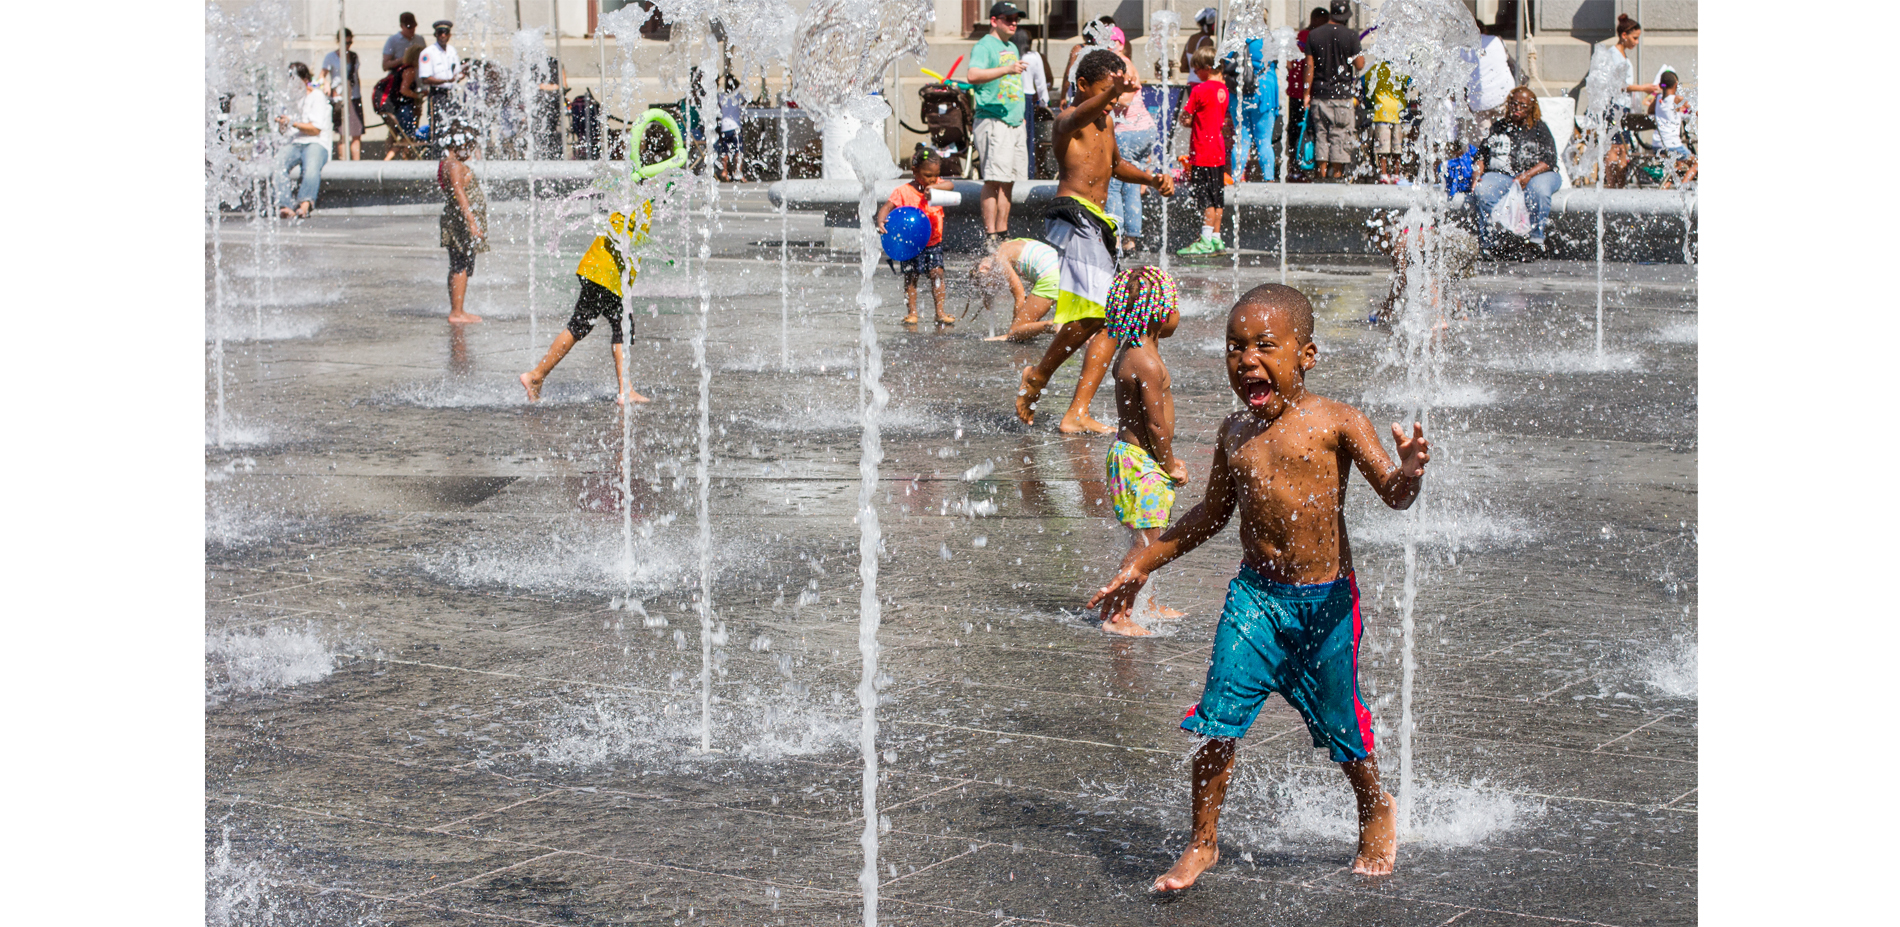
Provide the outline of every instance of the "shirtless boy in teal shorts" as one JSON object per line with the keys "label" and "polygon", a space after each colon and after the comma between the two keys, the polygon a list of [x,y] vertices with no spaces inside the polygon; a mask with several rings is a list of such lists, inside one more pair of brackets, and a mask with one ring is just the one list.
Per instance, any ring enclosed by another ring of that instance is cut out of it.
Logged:
{"label": "shirtless boy in teal shorts", "polygon": [[1305,720],[1315,745],[1327,747],[1352,784],[1357,802],[1359,837],[1353,872],[1379,876],[1393,871],[1396,855],[1396,811],[1391,797],[1380,787],[1369,714],[1358,696],[1357,653],[1361,627],[1343,504],[1349,471],[1356,467],[1386,504],[1398,510],[1411,506],[1419,491],[1430,449],[1417,423],[1409,440],[1396,423],[1392,425],[1400,462],[1394,465],[1363,412],[1306,391],[1303,375],[1316,364],[1311,303],[1295,289],[1270,283],[1250,290],[1233,306],[1227,322],[1226,357],[1231,387],[1247,407],[1222,422],[1204,500],[1152,544],[1130,551],[1117,575],[1088,602],[1105,616],[1126,615],[1150,573],[1219,533],[1239,507],[1243,568],[1229,588],[1201,701],[1182,722],[1181,728],[1210,738],[1195,754],[1191,776],[1193,836],[1173,868],[1154,882],[1156,892],[1185,889],[1218,860],[1217,823],[1234,760],[1235,742],[1249,729],[1269,692],[1280,692]]}

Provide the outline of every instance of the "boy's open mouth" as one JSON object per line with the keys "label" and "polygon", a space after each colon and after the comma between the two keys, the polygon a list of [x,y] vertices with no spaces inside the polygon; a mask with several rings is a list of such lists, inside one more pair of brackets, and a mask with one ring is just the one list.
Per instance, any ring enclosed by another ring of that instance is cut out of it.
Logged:
{"label": "boy's open mouth", "polygon": [[1258,408],[1266,404],[1274,393],[1274,389],[1270,382],[1263,380],[1248,380],[1243,383],[1243,396],[1250,407]]}

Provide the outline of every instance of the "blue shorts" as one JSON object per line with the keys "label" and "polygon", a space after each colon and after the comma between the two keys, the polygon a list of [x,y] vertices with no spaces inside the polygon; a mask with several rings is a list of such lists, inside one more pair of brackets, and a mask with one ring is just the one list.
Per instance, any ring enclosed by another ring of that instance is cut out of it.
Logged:
{"label": "blue shorts", "polygon": [[1357,658],[1361,629],[1356,583],[1350,574],[1329,583],[1302,585],[1275,584],[1245,565],[1232,582],[1216,634],[1203,696],[1180,723],[1183,729],[1209,738],[1240,738],[1249,730],[1269,693],[1279,692],[1306,722],[1315,747],[1328,747],[1332,761],[1341,763],[1368,758],[1374,745],[1370,714],[1359,697]]}
{"label": "blue shorts", "polygon": [[1693,153],[1685,146],[1661,147],[1661,152],[1677,160],[1694,157]]}
{"label": "blue shorts", "polygon": [[942,245],[940,244],[926,246],[912,259],[902,262],[900,266],[903,272],[907,274],[926,274],[933,270],[941,270],[944,266]]}

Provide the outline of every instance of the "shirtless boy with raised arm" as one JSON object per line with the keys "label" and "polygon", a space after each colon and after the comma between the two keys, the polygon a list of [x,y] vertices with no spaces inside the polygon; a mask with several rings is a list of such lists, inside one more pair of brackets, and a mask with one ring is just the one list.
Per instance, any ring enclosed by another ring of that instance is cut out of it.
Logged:
{"label": "shirtless boy with raised arm", "polygon": [[1216,636],[1202,698],[1182,722],[1181,728],[1208,738],[1192,760],[1192,838],[1173,868],[1154,882],[1156,892],[1185,889],[1218,860],[1217,824],[1234,760],[1236,741],[1248,731],[1269,692],[1279,692],[1304,718],[1315,745],[1328,747],[1350,781],[1357,801],[1359,836],[1353,872],[1379,876],[1393,871],[1396,855],[1396,809],[1379,782],[1369,713],[1359,698],[1357,655],[1361,626],[1343,505],[1350,470],[1356,467],[1386,504],[1398,510],[1411,506],[1419,491],[1430,448],[1417,423],[1409,440],[1396,423],[1392,425],[1400,462],[1394,465],[1365,415],[1353,407],[1306,391],[1303,375],[1316,364],[1311,303],[1295,289],[1270,283],[1250,290],[1232,307],[1227,324],[1226,357],[1231,387],[1247,407],[1222,422],[1204,499],[1153,544],[1130,551],[1117,575],[1088,602],[1105,616],[1126,614],[1150,573],[1218,534],[1239,507],[1243,565],[1230,590]]}
{"label": "shirtless boy with raised arm", "polygon": [[1109,178],[1155,187],[1166,197],[1174,193],[1172,178],[1150,174],[1119,158],[1109,109],[1115,100],[1138,86],[1126,73],[1124,61],[1112,51],[1099,48],[1082,57],[1075,74],[1077,104],[1060,112],[1054,123],[1054,151],[1060,166],[1056,201],[1045,215],[1045,237],[1060,253],[1060,280],[1054,322],[1060,327],[1040,363],[1024,370],[1015,407],[1021,421],[1033,424],[1034,409],[1051,376],[1079,347],[1088,346],[1075,394],[1058,430],[1066,433],[1112,433],[1115,429],[1090,417],[1088,408],[1116,350],[1112,339],[1095,337],[1104,325],[1106,295],[1117,270],[1115,222],[1104,211]]}

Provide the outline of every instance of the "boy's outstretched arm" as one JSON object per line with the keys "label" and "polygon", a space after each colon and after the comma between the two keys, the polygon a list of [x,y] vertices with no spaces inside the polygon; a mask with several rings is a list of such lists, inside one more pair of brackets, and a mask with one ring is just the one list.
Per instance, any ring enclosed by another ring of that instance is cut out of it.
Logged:
{"label": "boy's outstretched arm", "polygon": [[1175,523],[1153,544],[1131,550],[1115,576],[1087,602],[1086,608],[1100,608],[1104,621],[1115,620],[1129,616],[1139,591],[1154,570],[1184,555],[1219,533],[1231,518],[1238,500],[1224,450],[1226,431],[1234,419],[1230,418],[1222,427],[1218,436],[1206,492],[1201,502]]}
{"label": "boy's outstretched arm", "polygon": [[1393,423],[1392,430],[1400,459],[1396,465],[1387,455],[1369,419],[1356,409],[1352,409],[1342,428],[1342,444],[1346,452],[1374,490],[1389,507],[1401,510],[1408,508],[1417,499],[1425,466],[1429,461],[1429,445],[1419,424],[1413,423],[1413,435],[1408,439],[1399,424]]}
{"label": "boy's outstretched arm", "polygon": [[1116,72],[1106,88],[1095,95],[1079,101],[1073,106],[1061,112],[1056,118],[1053,129],[1055,134],[1067,135],[1100,117],[1116,99],[1139,86],[1128,79],[1125,72]]}
{"label": "boy's outstretched arm", "polygon": [[1172,196],[1175,191],[1172,177],[1164,173],[1150,173],[1139,168],[1129,161],[1120,158],[1117,149],[1111,171],[1111,178],[1125,182],[1153,187],[1164,196]]}

